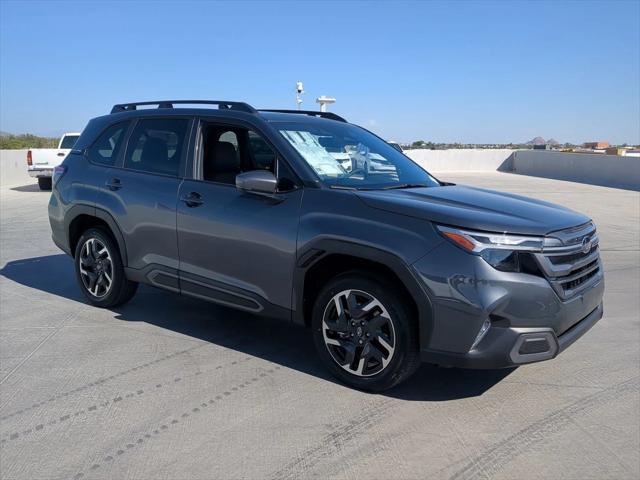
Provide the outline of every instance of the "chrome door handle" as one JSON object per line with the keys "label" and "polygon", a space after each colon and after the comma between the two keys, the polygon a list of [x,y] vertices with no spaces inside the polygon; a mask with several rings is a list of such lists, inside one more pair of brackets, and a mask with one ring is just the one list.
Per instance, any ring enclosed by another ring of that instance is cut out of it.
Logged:
{"label": "chrome door handle", "polygon": [[202,198],[201,194],[200,194],[196,192],[191,192],[188,194],[184,195],[179,199],[183,202],[189,207],[196,207],[202,205],[204,202]]}
{"label": "chrome door handle", "polygon": [[114,179],[109,180],[105,183],[106,187],[113,191],[118,190],[122,188],[122,184],[120,180],[116,178],[112,178]]}

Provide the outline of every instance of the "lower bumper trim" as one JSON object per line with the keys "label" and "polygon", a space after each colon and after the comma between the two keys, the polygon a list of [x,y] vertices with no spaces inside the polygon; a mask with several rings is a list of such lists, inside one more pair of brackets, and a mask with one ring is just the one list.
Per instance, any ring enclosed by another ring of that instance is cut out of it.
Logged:
{"label": "lower bumper trim", "polygon": [[52,169],[31,169],[33,170],[28,170],[28,173],[30,177],[35,178],[48,177],[52,177],[53,171]]}
{"label": "lower bumper trim", "polygon": [[556,336],[551,328],[491,328],[477,348],[466,353],[425,350],[421,351],[421,361],[447,366],[476,369],[490,369],[514,367],[523,364],[542,361],[554,358],[577,340],[595,325],[603,317],[603,305],[601,302],[593,311],[560,336]]}

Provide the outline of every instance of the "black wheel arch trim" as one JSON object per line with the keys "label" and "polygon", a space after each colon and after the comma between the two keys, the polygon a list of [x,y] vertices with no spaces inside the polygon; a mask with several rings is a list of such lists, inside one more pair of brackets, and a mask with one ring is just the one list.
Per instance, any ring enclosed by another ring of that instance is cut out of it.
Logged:
{"label": "black wheel arch trim", "polygon": [[93,206],[82,204],[72,206],[65,216],[65,231],[67,235],[67,242],[69,253],[73,256],[75,252],[71,251],[70,236],[70,229],[72,222],[81,215],[87,215],[101,220],[105,222],[112,232],[114,236],[119,249],[122,262],[125,267],[128,265],[127,260],[126,246],[124,238],[118,225],[114,218],[106,211]]}
{"label": "black wheel arch trim", "polygon": [[418,309],[419,342],[422,349],[427,347],[433,326],[433,315],[432,302],[429,294],[421,284],[414,270],[396,254],[368,245],[348,240],[329,238],[321,238],[310,242],[298,253],[293,278],[292,311],[292,319],[295,324],[306,325],[304,314],[304,296],[305,278],[308,271],[321,260],[331,255],[343,255],[377,263],[385,266],[395,273],[411,296]]}

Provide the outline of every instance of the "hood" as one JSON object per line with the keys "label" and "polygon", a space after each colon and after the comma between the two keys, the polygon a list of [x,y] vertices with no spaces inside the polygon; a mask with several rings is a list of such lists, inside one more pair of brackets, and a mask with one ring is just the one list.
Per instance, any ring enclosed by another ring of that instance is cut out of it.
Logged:
{"label": "hood", "polygon": [[588,217],[558,205],[517,195],[460,185],[449,186],[388,190],[357,191],[357,196],[368,206],[385,211],[418,218],[442,224],[483,231],[535,235],[544,235],[551,232],[580,225],[589,221]]}

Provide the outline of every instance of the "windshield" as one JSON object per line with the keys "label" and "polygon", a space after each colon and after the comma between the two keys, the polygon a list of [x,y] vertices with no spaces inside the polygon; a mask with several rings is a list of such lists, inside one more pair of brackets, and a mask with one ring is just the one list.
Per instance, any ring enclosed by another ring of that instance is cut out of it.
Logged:
{"label": "windshield", "polygon": [[361,128],[350,124],[334,122],[312,123],[281,123],[277,125],[279,131],[283,136],[301,155],[326,185],[336,188],[373,189],[390,188],[405,188],[417,186],[439,186],[438,182],[414,162],[381,139]]}
{"label": "windshield", "polygon": [[62,149],[72,149],[79,137],[79,135],[67,135],[63,137],[61,144],[59,148]]}

